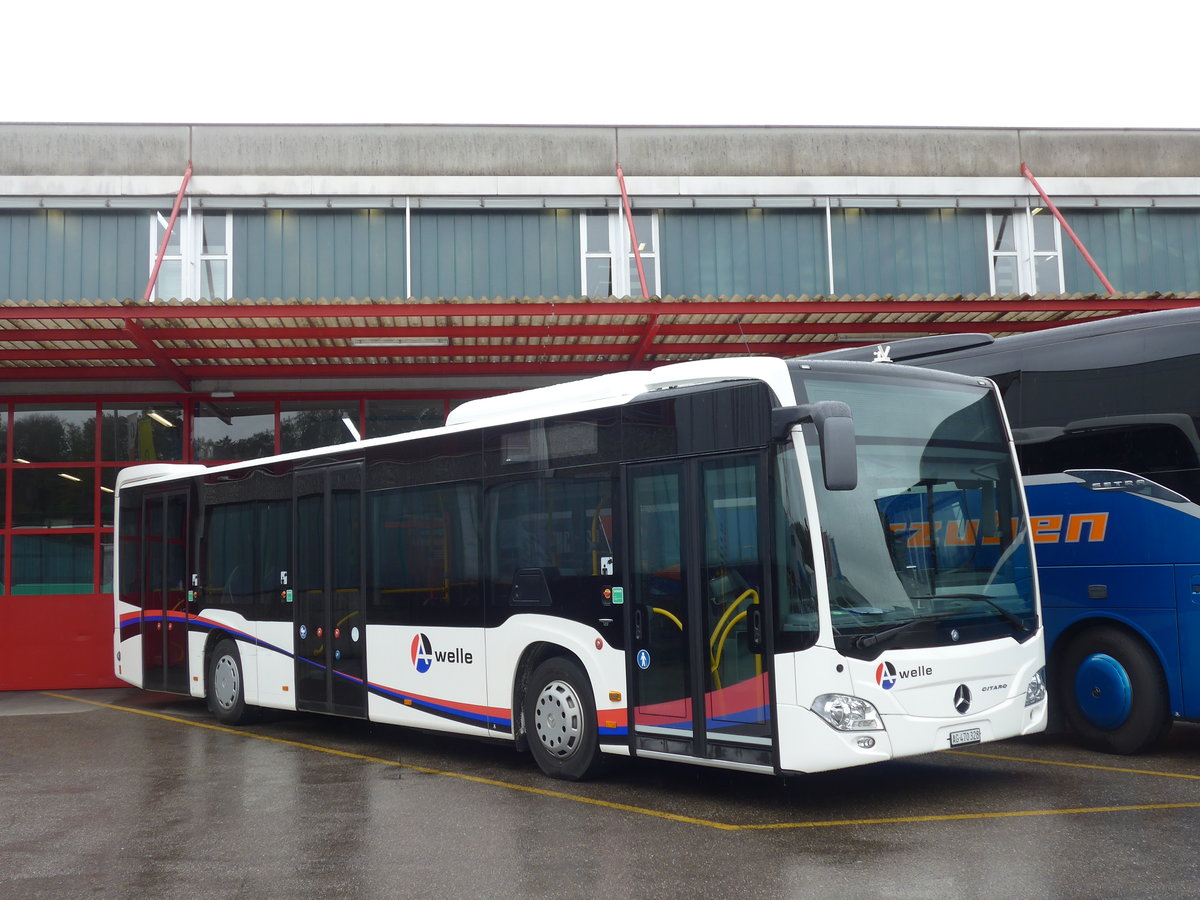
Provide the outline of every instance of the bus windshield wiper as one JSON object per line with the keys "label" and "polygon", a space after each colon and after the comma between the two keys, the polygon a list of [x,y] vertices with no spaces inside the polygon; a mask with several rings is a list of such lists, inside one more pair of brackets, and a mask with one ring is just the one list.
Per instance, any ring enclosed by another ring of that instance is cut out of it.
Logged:
{"label": "bus windshield wiper", "polygon": [[913,618],[897,625],[873,633],[860,635],[853,640],[852,644],[855,648],[864,649],[872,647],[906,631],[915,626],[947,617],[943,615]]}
{"label": "bus windshield wiper", "polygon": [[984,594],[974,593],[943,593],[945,594],[923,595],[910,598],[916,600],[963,599],[985,602],[993,608],[999,617],[1019,631],[1026,632],[1030,630],[1028,626],[1013,614],[998,604],[990,597]]}

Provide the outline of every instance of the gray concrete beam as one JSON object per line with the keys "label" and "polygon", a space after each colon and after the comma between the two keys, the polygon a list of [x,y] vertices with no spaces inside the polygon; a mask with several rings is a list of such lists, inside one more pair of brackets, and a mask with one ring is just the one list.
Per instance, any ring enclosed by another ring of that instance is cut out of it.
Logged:
{"label": "gray concrete beam", "polygon": [[1027,130],[1020,133],[1023,158],[1037,178],[1057,176],[1094,177],[1195,177],[1200,174],[1200,130],[1183,131],[1119,130],[1075,131]]}
{"label": "gray concrete beam", "polygon": [[618,155],[626,175],[735,176],[984,176],[1013,175],[1017,170],[1018,131],[996,129],[756,128],[623,128],[618,130]]}
{"label": "gray concrete beam", "polygon": [[190,127],[184,125],[66,124],[0,124],[0,174],[17,176],[120,175],[171,175],[181,179],[189,157]]}
{"label": "gray concrete beam", "polygon": [[75,176],[179,176],[190,157],[198,178],[303,176],[310,178],[351,176],[360,178],[472,176],[534,178],[612,177],[618,159],[629,177],[880,177],[989,178],[1018,176],[1020,163],[1025,160],[1039,177],[1115,178],[1194,177],[1200,170],[1200,131],[923,128],[685,127],[370,125],[353,126],[280,125],[0,124],[0,177],[65,178]]}
{"label": "gray concrete beam", "polygon": [[197,173],[207,175],[286,175],[290,174],[384,176],[424,175],[429,176],[475,175],[560,176],[611,174],[615,166],[613,128],[466,126],[197,126],[193,128],[193,160]]}

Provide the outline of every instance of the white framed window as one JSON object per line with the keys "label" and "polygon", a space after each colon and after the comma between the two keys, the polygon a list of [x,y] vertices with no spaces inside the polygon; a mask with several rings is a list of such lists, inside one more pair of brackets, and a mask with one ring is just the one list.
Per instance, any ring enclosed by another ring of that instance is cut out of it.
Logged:
{"label": "white framed window", "polygon": [[[580,216],[582,259],[582,275],[583,295],[587,297],[642,297],[641,285],[624,210],[606,211],[586,212]],[[658,296],[660,280],[658,245],[659,241],[659,218],[657,212],[634,212],[633,217],[648,292],[652,296]]]}
{"label": "white framed window", "polygon": [[987,228],[990,258],[990,290],[992,294],[1046,294],[1063,292],[1064,281],[1060,226],[1054,216],[1043,208],[998,210],[988,213]]}
{"label": "white framed window", "polygon": [[[164,299],[223,299],[232,296],[232,214],[225,212],[209,212],[193,211],[190,202],[178,216],[164,255],[152,296]],[[150,264],[152,272],[161,241],[169,223],[169,212],[155,212],[151,235]]]}

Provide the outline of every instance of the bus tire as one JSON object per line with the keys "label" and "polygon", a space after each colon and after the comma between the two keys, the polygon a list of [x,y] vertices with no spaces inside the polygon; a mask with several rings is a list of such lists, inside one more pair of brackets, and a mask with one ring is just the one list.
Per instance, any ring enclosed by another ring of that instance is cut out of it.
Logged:
{"label": "bus tire", "polygon": [[1102,752],[1127,755],[1141,753],[1157,745],[1165,736],[1171,725],[1168,696],[1164,674],[1157,658],[1144,641],[1129,632],[1110,626],[1093,626],[1069,639],[1061,655],[1055,695],[1059,698],[1068,724],[1088,748]]}
{"label": "bus tire", "polygon": [[244,724],[256,718],[257,708],[245,704],[244,672],[235,640],[224,639],[218,643],[209,658],[206,685],[206,698],[209,709],[221,723],[231,725]]}
{"label": "bus tire", "polygon": [[554,657],[540,663],[531,675],[523,701],[527,743],[538,765],[545,774],[553,778],[576,781],[595,777],[602,770],[603,760],[599,746],[597,716],[588,678],[574,661],[561,657]]}

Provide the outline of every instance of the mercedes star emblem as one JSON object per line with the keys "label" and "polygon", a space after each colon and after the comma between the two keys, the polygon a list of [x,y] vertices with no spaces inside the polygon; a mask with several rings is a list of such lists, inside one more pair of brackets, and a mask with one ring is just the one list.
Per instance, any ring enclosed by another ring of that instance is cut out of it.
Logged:
{"label": "mercedes star emblem", "polygon": [[964,684],[957,686],[954,696],[954,707],[960,714],[964,714],[970,709],[971,693],[968,687]]}

